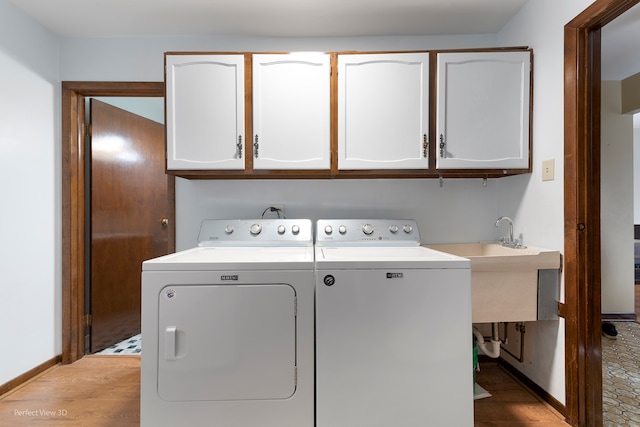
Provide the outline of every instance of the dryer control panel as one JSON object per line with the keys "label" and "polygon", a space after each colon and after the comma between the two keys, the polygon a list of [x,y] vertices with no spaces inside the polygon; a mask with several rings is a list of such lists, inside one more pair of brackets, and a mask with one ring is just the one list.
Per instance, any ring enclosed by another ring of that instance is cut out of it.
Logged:
{"label": "dryer control panel", "polygon": [[420,236],[416,220],[401,219],[397,220],[377,219],[323,219],[316,222],[316,244],[322,246],[352,246],[367,245],[416,246],[420,245]]}
{"label": "dryer control panel", "polygon": [[261,219],[235,220],[214,219],[202,221],[198,239],[198,246],[313,246],[312,222],[308,219]]}

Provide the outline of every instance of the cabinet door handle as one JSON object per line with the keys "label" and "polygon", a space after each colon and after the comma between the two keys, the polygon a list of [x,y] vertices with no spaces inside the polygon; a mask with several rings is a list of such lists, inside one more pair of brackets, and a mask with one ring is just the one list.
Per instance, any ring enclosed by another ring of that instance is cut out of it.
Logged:
{"label": "cabinet door handle", "polygon": [[258,158],[259,156],[259,139],[257,133],[255,136],[255,141],[253,145],[254,147],[254,158]]}
{"label": "cabinet door handle", "polygon": [[236,144],[237,150],[237,157],[238,159],[242,159],[243,152],[242,141],[242,135],[239,135],[238,138],[238,143]]}
{"label": "cabinet door handle", "polygon": [[440,134],[440,141],[439,145],[440,155],[441,158],[446,158],[446,148],[445,150],[446,145],[444,141],[444,139],[443,134]]}
{"label": "cabinet door handle", "polygon": [[427,139],[427,135],[425,134],[423,134],[423,158],[427,158],[428,154],[428,148],[429,144]]}

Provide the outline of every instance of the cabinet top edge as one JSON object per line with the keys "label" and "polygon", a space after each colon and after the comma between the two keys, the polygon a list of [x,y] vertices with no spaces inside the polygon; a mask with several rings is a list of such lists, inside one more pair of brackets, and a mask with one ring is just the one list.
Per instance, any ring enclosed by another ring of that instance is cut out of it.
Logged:
{"label": "cabinet top edge", "polygon": [[[495,52],[518,51],[534,51],[530,46],[508,46],[506,47],[486,47],[476,48],[454,49],[438,49],[416,50],[397,50],[375,51],[361,51],[357,50],[335,51],[326,51],[318,50],[317,53],[333,54],[338,55],[380,54],[391,53],[437,53],[460,52]],[[251,52],[241,51],[165,51],[164,56],[175,55],[248,55],[271,54],[287,54],[303,52],[309,52],[305,51],[249,51]]]}

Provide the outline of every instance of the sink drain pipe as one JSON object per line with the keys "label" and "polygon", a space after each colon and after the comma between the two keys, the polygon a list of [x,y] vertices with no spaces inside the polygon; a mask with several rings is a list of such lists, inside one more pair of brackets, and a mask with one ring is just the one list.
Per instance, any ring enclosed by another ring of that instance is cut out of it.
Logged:
{"label": "sink drain pipe", "polygon": [[[526,331],[524,322],[520,322],[515,325],[515,330],[520,333],[520,354],[518,357],[507,348],[505,347],[502,349],[509,355],[518,361],[518,362],[523,363],[524,361],[524,335]],[[508,339],[508,322],[505,322],[504,325],[505,334],[504,339],[501,341],[506,344]]]}
{"label": "sink drain pipe", "polygon": [[501,341],[499,337],[498,327],[498,323],[492,323],[492,335],[490,340],[491,348],[490,350],[487,345],[482,334],[474,325],[473,329],[473,333],[476,339],[477,344],[482,353],[489,357],[494,358],[498,358],[500,355]]}

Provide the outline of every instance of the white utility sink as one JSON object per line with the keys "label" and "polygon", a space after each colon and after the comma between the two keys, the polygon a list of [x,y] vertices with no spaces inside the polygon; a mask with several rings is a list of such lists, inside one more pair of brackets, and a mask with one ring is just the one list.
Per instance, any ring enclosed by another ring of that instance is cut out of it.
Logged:
{"label": "white utility sink", "polygon": [[532,247],[513,248],[505,247],[496,241],[489,243],[465,243],[428,245],[429,248],[467,258],[471,260],[472,318],[474,323],[533,321],[538,320],[538,270],[559,270],[561,266],[561,257],[559,251]]}

